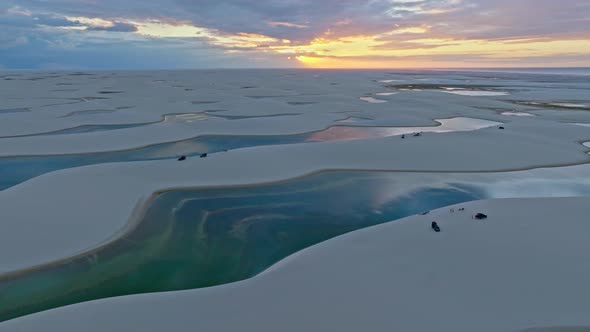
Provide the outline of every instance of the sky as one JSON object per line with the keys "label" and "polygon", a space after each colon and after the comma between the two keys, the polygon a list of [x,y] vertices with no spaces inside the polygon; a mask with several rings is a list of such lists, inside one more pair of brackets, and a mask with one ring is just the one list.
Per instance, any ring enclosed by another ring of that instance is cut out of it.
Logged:
{"label": "sky", "polygon": [[521,67],[590,67],[590,0],[173,0],[0,0],[0,69],[162,69],[197,68],[414,68]]}

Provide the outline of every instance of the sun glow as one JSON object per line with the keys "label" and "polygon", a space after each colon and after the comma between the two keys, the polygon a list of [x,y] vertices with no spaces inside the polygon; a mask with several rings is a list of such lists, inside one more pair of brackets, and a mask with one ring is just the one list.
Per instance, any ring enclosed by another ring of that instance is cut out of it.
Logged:
{"label": "sun glow", "polygon": [[[138,27],[137,34],[155,38],[194,38],[232,53],[243,52],[284,55],[291,59],[296,59],[303,67],[318,68],[367,68],[445,66],[465,66],[469,63],[480,66],[485,65],[492,66],[506,64],[513,60],[554,56],[582,56],[590,54],[590,38],[571,38],[554,36],[553,39],[532,37],[528,38],[498,40],[434,37],[433,27],[429,25],[403,26],[396,25],[389,30],[381,33],[369,35],[361,34],[336,37],[329,31],[308,42],[302,42],[255,33],[240,32],[230,33],[185,23],[157,21],[142,21],[128,21]],[[108,26],[111,22],[102,20],[76,17],[71,19],[96,26]],[[270,22],[280,27],[289,26],[283,22]]]}
{"label": "sun glow", "polygon": [[[315,40],[307,45],[303,45],[293,48],[296,54],[306,54],[297,58],[304,66],[316,68],[378,68],[408,66],[446,66],[450,65],[465,66],[465,59],[477,58],[478,63],[486,63],[492,65],[513,59],[531,58],[562,55],[566,54],[570,56],[590,54],[590,40],[581,39],[573,40],[526,40],[514,41],[430,39],[430,38],[410,40],[401,43],[396,47],[395,43],[388,44],[370,36],[358,36],[336,40],[327,40],[323,39]],[[446,61],[436,60],[444,57]]]}

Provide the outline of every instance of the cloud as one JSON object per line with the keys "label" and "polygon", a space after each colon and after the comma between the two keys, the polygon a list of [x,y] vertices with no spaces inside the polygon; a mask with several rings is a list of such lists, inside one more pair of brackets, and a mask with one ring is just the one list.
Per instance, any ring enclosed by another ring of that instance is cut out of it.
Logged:
{"label": "cloud", "polygon": [[[200,60],[182,60],[186,65],[205,66],[216,64],[258,66],[260,58],[269,61],[268,65],[294,65],[284,59],[299,56],[336,56],[363,57],[361,61],[386,61],[393,54],[422,61],[424,53],[432,59],[449,61],[448,54],[460,54],[467,62],[490,61],[487,54],[491,51],[497,60],[508,52],[520,51],[514,58],[515,64],[526,64],[526,56],[551,59],[558,65],[580,62],[580,54],[585,54],[585,48],[578,47],[581,51],[572,50],[576,55],[567,56],[568,50],[551,50],[552,42],[558,40],[590,41],[590,2],[583,0],[311,0],[99,0],[3,0],[0,7],[0,63],[10,66],[6,49],[11,49],[12,62],[19,51],[31,59],[31,64],[43,61],[28,48],[37,47],[40,55],[48,48],[51,52],[75,55],[81,59],[65,56],[68,61],[95,65],[89,54],[80,51],[100,45],[106,53],[109,49],[118,54],[131,54],[161,46],[160,55],[168,54],[167,59],[177,56],[183,59],[195,57]],[[115,65],[131,63],[123,56],[106,57]],[[213,56],[220,61],[205,60],[205,56]],[[563,43],[558,47],[573,47],[571,43]],[[158,58],[150,58],[157,67]],[[523,49],[536,50],[526,54]],[[160,59],[163,67],[167,60]]]}
{"label": "cloud", "polygon": [[303,24],[299,24],[287,22],[283,22],[271,21],[272,22],[267,22],[268,25],[272,27],[281,27],[296,28],[303,29],[308,28],[308,26]]}
{"label": "cloud", "polygon": [[99,31],[120,32],[136,32],[138,31],[138,27],[132,24],[126,23],[116,22],[112,22],[114,23],[110,26],[90,26],[85,30],[94,31]]}

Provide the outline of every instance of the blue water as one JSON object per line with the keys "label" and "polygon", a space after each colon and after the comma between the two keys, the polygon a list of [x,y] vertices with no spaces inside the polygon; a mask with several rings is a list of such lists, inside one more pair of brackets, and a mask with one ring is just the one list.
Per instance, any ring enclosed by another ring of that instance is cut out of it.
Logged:
{"label": "blue water", "polygon": [[184,141],[158,144],[136,149],[121,151],[82,154],[12,157],[0,157],[0,191],[35,177],[53,171],[69,168],[95,164],[117,162],[136,161],[157,160],[175,158],[180,155],[193,156],[198,156],[203,153],[212,153],[226,150],[253,146],[304,142],[308,134],[303,135],[267,136],[212,136],[200,137]]}
{"label": "blue water", "polygon": [[[353,171],[332,171],[278,183],[228,188],[193,189],[177,190],[160,193],[153,198],[135,229],[106,246],[79,256],[15,274],[0,277],[0,321],[66,305],[95,299],[133,294],[199,288],[229,283],[254,276],[288,255],[315,244],[345,233],[438,208],[475,200],[496,197],[522,197],[549,194],[590,195],[590,182],[577,180],[570,172],[564,179],[533,171],[515,173],[509,176],[488,174],[470,174],[469,178],[476,182],[442,181],[442,174],[435,182],[398,173]],[[430,225],[431,218],[425,217],[423,232],[431,232]],[[408,180],[413,184],[412,189],[407,189]]]}
{"label": "blue water", "polygon": [[[138,227],[129,234],[103,248],[79,257],[0,279],[0,321],[60,306],[101,298],[132,294],[197,288],[223,284],[252,277],[288,255],[307,247],[345,233],[447,205],[484,198],[483,191],[473,186],[454,184],[443,187],[425,187],[400,195],[390,195],[389,190],[398,186],[397,175],[389,173],[355,172],[327,172],[304,178],[270,185],[235,188],[170,191],[158,195],[149,207]],[[424,231],[430,231],[426,224]]]}

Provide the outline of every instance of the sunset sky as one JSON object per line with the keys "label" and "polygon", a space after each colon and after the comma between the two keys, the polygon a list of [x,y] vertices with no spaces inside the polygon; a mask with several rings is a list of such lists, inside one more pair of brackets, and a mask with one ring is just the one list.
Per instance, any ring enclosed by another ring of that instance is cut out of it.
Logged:
{"label": "sunset sky", "polygon": [[108,69],[211,68],[262,67],[353,68],[401,68],[590,66],[590,1],[585,0],[251,0],[1,0],[0,5],[0,69]]}

